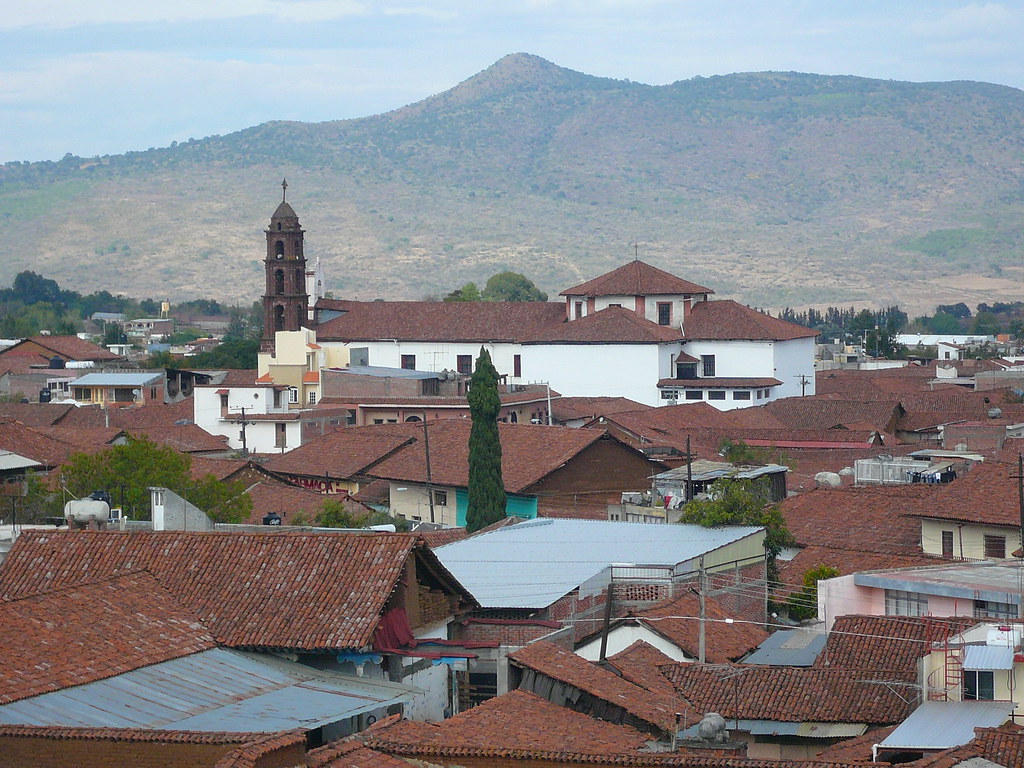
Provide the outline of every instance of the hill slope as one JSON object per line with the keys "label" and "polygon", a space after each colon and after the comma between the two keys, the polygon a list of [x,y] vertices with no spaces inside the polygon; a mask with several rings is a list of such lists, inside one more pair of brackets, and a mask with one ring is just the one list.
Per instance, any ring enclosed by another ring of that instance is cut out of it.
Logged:
{"label": "hill slope", "polygon": [[280,178],[288,176],[289,196],[307,231],[308,254],[324,259],[330,289],[349,298],[419,298],[508,267],[525,273],[551,294],[632,258],[635,244],[642,258],[719,292],[760,306],[857,301],[898,302],[923,309],[953,296],[971,301],[1019,296],[1024,250],[1024,91],[980,83],[913,83],[774,72],[700,78],[659,86],[591,77],[526,54],[514,54],[448,91],[395,111],[363,119],[312,124],[273,122],[235,133],[121,156],[0,167],[0,284],[29,267],[80,291],[101,288],[141,296],[208,296],[247,303],[262,292],[263,229],[278,201]]}

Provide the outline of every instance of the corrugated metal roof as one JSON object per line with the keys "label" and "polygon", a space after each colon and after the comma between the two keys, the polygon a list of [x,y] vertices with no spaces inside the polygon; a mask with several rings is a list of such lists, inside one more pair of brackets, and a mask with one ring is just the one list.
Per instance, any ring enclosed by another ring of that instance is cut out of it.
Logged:
{"label": "corrugated metal roof", "polygon": [[975,645],[966,645],[964,649],[964,656],[963,669],[974,671],[1006,670],[1014,668],[1014,649],[1003,646]]}
{"label": "corrugated metal roof", "polygon": [[[693,481],[705,481],[728,477],[739,479],[750,479],[773,473],[785,473],[789,471],[788,467],[781,465],[773,464],[755,467],[741,467],[725,462],[715,462],[704,460],[694,460],[691,465],[689,471]],[[655,480],[686,481],[688,471],[685,465],[667,471],[654,476]]]}
{"label": "corrugated metal roof", "polygon": [[[807,738],[851,738],[863,734],[867,729],[867,724],[847,723],[789,722],[782,721],[741,719],[737,721],[728,718],[726,724],[727,730],[745,732],[756,735],[777,736],[797,736]],[[698,726],[696,725],[678,734],[682,738],[698,738]]]}
{"label": "corrugated metal roof", "polygon": [[43,466],[38,462],[6,450],[0,450],[0,470],[5,470],[20,469]]}
{"label": "corrugated metal roof", "polygon": [[975,737],[974,729],[981,727],[998,727],[1008,719],[1015,706],[1012,702],[991,702],[970,701],[966,702],[925,702],[878,745],[883,749],[926,749],[931,750],[952,748],[966,743]]}
{"label": "corrugated metal roof", "polygon": [[73,381],[73,386],[137,387],[146,386],[163,380],[163,372],[149,373],[89,373]]}
{"label": "corrugated metal roof", "polygon": [[442,563],[485,607],[544,608],[613,564],[629,563],[644,566],[674,566],[694,560],[703,554],[760,533],[762,528],[745,526],[706,528],[696,525],[668,525],[565,519],[540,519],[505,527],[446,545],[434,550]]}
{"label": "corrugated metal roof", "polygon": [[806,629],[778,630],[771,635],[750,655],[743,659],[743,663],[766,665],[808,667],[813,665],[815,660],[825,645],[826,633]]}
{"label": "corrugated metal roof", "polygon": [[410,699],[419,689],[385,681],[353,677],[316,669],[263,654],[253,654],[217,648],[130,671],[111,678],[14,702],[0,707],[0,723],[92,727],[132,727],[177,730],[216,731],[270,731],[317,727]]}

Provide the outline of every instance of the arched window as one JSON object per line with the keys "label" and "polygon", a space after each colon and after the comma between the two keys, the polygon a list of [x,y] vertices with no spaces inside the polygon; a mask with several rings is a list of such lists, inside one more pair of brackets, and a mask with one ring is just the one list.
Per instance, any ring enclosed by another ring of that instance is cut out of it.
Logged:
{"label": "arched window", "polygon": [[279,258],[283,258],[285,250],[284,242],[279,240],[275,244],[275,256]]}
{"label": "arched window", "polygon": [[284,271],[281,269],[276,269],[274,275],[274,291],[276,295],[280,295],[284,294]]}
{"label": "arched window", "polygon": [[421,422],[422,420],[419,416],[413,415],[406,417],[405,422],[409,423],[416,422]]}
{"label": "arched window", "polygon": [[275,331],[284,331],[284,307],[280,305],[276,305],[274,311],[274,325]]}
{"label": "arched window", "polygon": [[302,328],[304,319],[304,311],[302,305],[296,307],[296,321],[295,330],[298,330]]}
{"label": "arched window", "polygon": [[517,412],[513,411],[509,414],[509,419],[510,423],[518,423],[518,416]]}

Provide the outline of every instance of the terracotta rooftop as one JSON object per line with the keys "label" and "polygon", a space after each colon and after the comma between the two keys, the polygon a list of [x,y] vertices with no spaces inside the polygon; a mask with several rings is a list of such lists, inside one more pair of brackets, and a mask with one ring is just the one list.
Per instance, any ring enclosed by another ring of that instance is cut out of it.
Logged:
{"label": "terracotta rooftop", "polygon": [[[506,491],[512,493],[523,492],[603,438],[607,434],[599,430],[581,430],[562,427],[498,423],[502,451],[502,472]],[[432,482],[437,485],[464,487],[468,484],[468,446],[471,423],[467,420],[444,419],[430,422],[429,433],[432,475]],[[417,443],[403,448],[369,469],[368,473],[376,477],[407,482],[426,482],[425,452],[418,436]]]}
{"label": "terracotta rooftop", "polygon": [[48,352],[70,361],[93,361],[97,362],[121,360],[122,358],[106,349],[97,345],[79,338],[74,335],[42,335],[29,337],[18,343],[0,352],[0,356],[25,354],[25,349],[33,344],[43,348]]}
{"label": "terracotta rooftop", "polygon": [[302,513],[307,519],[304,525],[315,525],[314,519],[328,499],[340,502],[346,509],[358,515],[369,515],[373,511],[363,504],[340,494],[328,495],[286,483],[273,477],[265,477],[246,488],[246,493],[252,500],[252,512],[247,522],[258,525],[262,523],[262,519],[267,513],[275,512],[281,515],[284,524],[295,524],[295,518]]}
{"label": "terracotta rooftop", "polygon": [[975,465],[971,470],[951,483],[936,487],[933,503],[926,506],[917,506],[905,510],[906,515],[983,524],[1020,527],[1020,518],[1017,497],[1016,463],[1010,464],[986,461]]}
{"label": "terracotta rooftop", "polygon": [[195,479],[201,479],[208,475],[213,475],[217,480],[225,481],[232,475],[247,466],[249,462],[244,459],[216,458],[198,455],[191,456],[191,476]]}
{"label": "terracotta rooftop", "polygon": [[274,472],[343,479],[356,477],[403,446],[411,444],[422,431],[422,424],[418,430],[406,425],[373,425],[373,426],[338,429],[316,438],[288,452],[271,457],[263,466]]}
{"label": "terracotta rooftop", "polygon": [[193,402],[191,398],[170,404],[159,403],[109,409],[105,412],[100,406],[86,406],[73,408],[56,423],[62,426],[103,427],[109,421],[109,426],[127,429],[134,428],[174,426],[181,424],[191,424],[193,420]]}
{"label": "terracotta rooftop", "polygon": [[643,640],[637,640],[625,649],[607,658],[612,667],[625,679],[649,691],[672,698],[676,697],[675,686],[661,673],[661,668],[671,666],[676,661]]}
{"label": "terracotta rooftop", "polygon": [[18,597],[49,589],[59,589],[145,567],[171,594],[205,623],[219,643],[233,647],[268,647],[310,650],[366,647],[370,642],[385,604],[405,570],[410,554],[427,559],[436,573],[447,573],[429,549],[411,534],[236,533],[25,531],[17,540],[0,572],[0,598]]}
{"label": "terracotta rooftop", "polygon": [[940,642],[977,624],[978,620],[967,617],[920,617],[845,615],[836,618],[827,638],[825,646],[814,663],[815,668],[838,668],[870,671],[885,679],[895,678],[912,682],[917,680],[919,660],[930,652],[932,643]]}
{"label": "terracotta rooftop", "polygon": [[876,429],[891,433],[902,412],[899,402],[894,399],[880,400],[845,400],[811,396],[799,398],[783,398],[761,407],[784,427],[800,429],[830,429],[851,424],[870,425]]}
{"label": "terracotta rooftop", "polygon": [[461,341],[478,343],[519,342],[566,323],[564,304],[549,302],[364,302],[335,300],[319,302],[318,306],[342,312],[340,316],[325,321],[318,326],[318,340],[322,342],[371,340],[385,338],[406,341]]}
{"label": "terracotta rooftop", "polygon": [[773,317],[731,300],[695,302],[683,324],[683,331],[687,340],[735,340],[778,341],[818,337],[817,331]]}
{"label": "terracotta rooftop", "polygon": [[[304,765],[308,768],[409,768],[410,764],[406,761],[371,749],[358,741],[347,740],[328,744],[307,752]],[[423,763],[421,768],[431,768],[434,763]]]}
{"label": "terracotta rooftop", "polygon": [[54,467],[64,462],[72,453],[82,450],[80,446],[57,439],[44,431],[45,427],[38,429],[29,427],[8,418],[0,418],[0,449],[9,451],[33,460],[47,467]]}
{"label": "terracotta rooftop", "polygon": [[558,295],[569,296],[605,296],[609,295],[638,296],[694,294],[714,294],[713,290],[677,277],[665,271],[639,260],[634,260],[598,277],[569,289],[564,290]]}
{"label": "terracotta rooftop", "polygon": [[[676,598],[662,602],[644,610],[631,612],[630,616],[634,617],[687,653],[692,658],[697,658],[699,651],[699,601],[697,596],[691,593],[685,593]],[[706,601],[706,616],[712,620],[706,623],[706,660],[710,663],[736,661],[757,647],[768,637],[768,633],[755,624],[747,622],[726,623],[725,619],[734,618],[715,600],[709,597]]]}
{"label": "terracotta rooftop", "polygon": [[556,752],[570,751],[579,754],[597,755],[634,753],[646,745],[648,736],[629,726],[608,723],[550,702],[532,693],[515,690],[438,723],[401,721],[390,727],[374,730],[367,740],[369,746],[405,754],[460,756],[499,756],[503,751]]}
{"label": "terracotta rooftop", "polygon": [[0,704],[114,676],[134,669],[216,647],[214,639],[205,627],[148,573],[137,571],[83,585],[0,602],[0,643],[16,662],[0,667]]}
{"label": "terracotta rooftop", "polygon": [[780,588],[775,590],[775,599],[781,599],[802,587],[804,574],[811,569],[823,565],[837,569],[840,575],[848,575],[864,571],[897,568],[923,567],[941,564],[942,559],[920,553],[914,554],[895,554],[891,552],[874,552],[861,549],[848,549],[827,545],[812,545],[803,548],[792,560],[778,561],[781,584]]}
{"label": "terracotta rooftop", "polygon": [[863,672],[856,670],[735,665],[704,666],[686,663],[679,663],[662,670],[682,697],[699,713],[717,712],[728,720],[733,718],[790,722],[830,722],[888,724],[904,720],[915,707],[905,699],[905,691],[865,681]]}
{"label": "terracotta rooftop", "polygon": [[76,410],[76,406],[67,404],[15,403],[0,403],[0,419],[9,418],[31,427],[48,426],[57,423],[71,411]]}
{"label": "terracotta rooftop", "polygon": [[614,397],[561,397],[552,402],[552,416],[555,421],[562,422],[578,419],[587,419],[633,411],[649,410],[651,407],[626,398]]}
{"label": "terracotta rooftop", "polygon": [[646,319],[635,311],[619,307],[608,307],[579,319],[543,330],[524,341],[530,343],[605,344],[664,343],[681,341],[684,337],[677,327],[663,326]]}
{"label": "terracotta rooftop", "polygon": [[509,660],[515,665],[531,669],[545,676],[579,689],[597,698],[622,708],[636,717],[662,730],[670,730],[674,725],[674,716],[680,704],[675,697],[643,688],[550,642],[541,640],[532,643],[509,655]]}
{"label": "terracotta rooftop", "polygon": [[207,453],[226,452],[230,450],[225,436],[211,434],[194,424],[140,427],[130,427],[126,430],[134,437],[145,437],[159,445],[172,448],[180,453]]}

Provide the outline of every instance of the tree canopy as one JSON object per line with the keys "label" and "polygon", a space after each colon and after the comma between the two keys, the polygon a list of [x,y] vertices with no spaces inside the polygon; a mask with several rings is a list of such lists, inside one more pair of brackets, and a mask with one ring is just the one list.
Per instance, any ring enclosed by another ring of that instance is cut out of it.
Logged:
{"label": "tree canopy", "polygon": [[470,388],[467,396],[471,413],[472,423],[469,441],[469,457],[467,529],[472,532],[503,519],[506,513],[506,496],[503,482],[501,461],[502,453],[497,421],[501,405],[497,389],[498,375],[487,350],[482,347],[470,382]]}
{"label": "tree canopy", "polygon": [[[205,512],[216,522],[240,522],[251,514],[252,502],[241,482],[224,483],[210,474],[198,480],[191,477],[191,457],[168,447],[160,446],[145,437],[129,437],[126,444],[113,446],[96,454],[73,453],[61,469],[62,484],[73,498],[82,498],[97,490],[107,490],[115,505],[123,503],[125,512],[135,519],[148,519],[150,508],[150,487],[164,487],[180,495]],[[63,500],[56,499],[57,506],[63,506]]]}
{"label": "tree canopy", "polygon": [[482,292],[474,282],[469,282],[445,296],[443,302],[470,302],[481,301],[506,302],[547,301],[547,294],[539,290],[535,284],[522,274],[510,271],[504,271],[492,275],[487,281]]}

